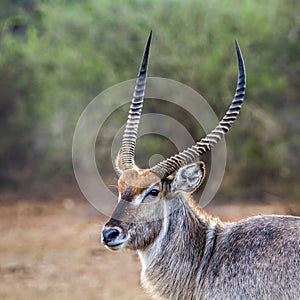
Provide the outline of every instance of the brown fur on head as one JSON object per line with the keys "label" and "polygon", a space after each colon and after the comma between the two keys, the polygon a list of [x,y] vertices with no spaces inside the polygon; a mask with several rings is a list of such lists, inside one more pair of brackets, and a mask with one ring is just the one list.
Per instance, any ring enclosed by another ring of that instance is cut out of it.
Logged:
{"label": "brown fur on head", "polygon": [[199,162],[182,167],[174,174],[162,179],[148,169],[140,169],[136,167],[122,171],[120,170],[120,176],[118,181],[119,201],[117,206],[111,218],[105,227],[108,228],[117,228],[121,233],[119,236],[119,243],[106,242],[106,245],[113,250],[118,250],[124,247],[132,249],[143,249],[151,244],[157,237],[161,230],[162,222],[165,217],[165,206],[167,205],[170,212],[178,209],[178,201],[172,201],[181,193],[186,193],[190,194],[196,190],[202,183],[205,175],[205,166],[203,162]]}
{"label": "brown fur on head", "polygon": [[121,175],[118,181],[118,189],[120,194],[124,193],[126,189],[130,188],[133,194],[134,195],[138,195],[142,193],[145,189],[155,182],[159,182],[160,180],[159,178],[148,169],[141,170],[135,169],[131,169],[129,170],[125,170]]}

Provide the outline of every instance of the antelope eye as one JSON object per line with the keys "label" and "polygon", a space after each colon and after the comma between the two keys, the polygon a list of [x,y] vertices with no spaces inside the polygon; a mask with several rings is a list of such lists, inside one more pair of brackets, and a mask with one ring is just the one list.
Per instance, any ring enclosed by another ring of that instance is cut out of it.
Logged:
{"label": "antelope eye", "polygon": [[147,194],[154,197],[158,196],[159,192],[159,190],[157,189],[153,189]]}

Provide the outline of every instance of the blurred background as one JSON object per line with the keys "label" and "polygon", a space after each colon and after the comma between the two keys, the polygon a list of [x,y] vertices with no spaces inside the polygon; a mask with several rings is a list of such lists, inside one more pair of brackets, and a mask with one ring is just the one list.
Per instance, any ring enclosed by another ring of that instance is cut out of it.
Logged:
{"label": "blurred background", "polygon": [[[299,102],[300,84],[300,21],[299,16],[300,2],[293,0],[245,1],[171,0],[84,1],[68,0],[1,0],[0,5],[0,122],[0,202],[1,206],[0,231],[0,298],[7,299],[148,299],[139,287],[139,263],[134,253],[111,254],[100,247],[99,236],[102,219],[84,200],[74,178],[72,164],[72,139],[77,120],[88,103],[101,92],[115,84],[135,77],[149,29],[153,29],[154,33],[149,75],[174,79],[190,86],[206,98],[220,119],[234,95],[237,75],[234,39],[238,39],[242,49],[247,69],[247,86],[246,101],[236,125],[226,138],[228,154],[225,176],[217,196],[207,209],[229,221],[257,213],[300,213],[300,159],[300,106]],[[96,151],[98,160],[104,162],[101,175],[112,181],[116,179],[109,155],[111,142],[115,133],[126,120],[128,107],[123,107],[99,134]],[[157,152],[169,157],[176,150],[169,146],[168,141],[156,136],[146,136],[137,147],[138,162]],[[164,109],[169,115],[182,122],[196,140],[203,135],[202,128],[189,118],[182,119],[182,110],[173,106]],[[145,106],[145,112],[155,110],[155,102],[149,101]],[[125,272],[133,274],[124,279]]]}

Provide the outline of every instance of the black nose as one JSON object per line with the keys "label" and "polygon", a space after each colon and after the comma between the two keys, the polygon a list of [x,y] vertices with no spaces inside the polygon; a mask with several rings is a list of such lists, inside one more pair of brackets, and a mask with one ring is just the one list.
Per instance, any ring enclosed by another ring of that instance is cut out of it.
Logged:
{"label": "black nose", "polygon": [[116,240],[119,236],[121,232],[121,229],[117,227],[104,227],[102,231],[102,240],[104,244],[108,245]]}

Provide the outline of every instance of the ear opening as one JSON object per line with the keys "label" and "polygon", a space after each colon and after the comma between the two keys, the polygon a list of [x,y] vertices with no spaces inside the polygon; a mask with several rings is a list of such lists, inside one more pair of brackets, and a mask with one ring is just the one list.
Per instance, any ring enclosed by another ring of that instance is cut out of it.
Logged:
{"label": "ear opening", "polygon": [[192,193],[199,188],[199,187],[202,183],[205,177],[206,173],[205,163],[203,161],[199,161],[199,162],[191,164],[184,166],[178,170],[171,184],[171,188],[170,193],[183,192]]}

